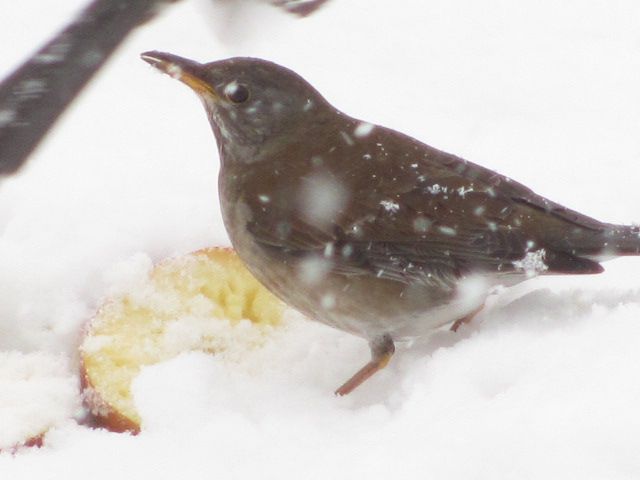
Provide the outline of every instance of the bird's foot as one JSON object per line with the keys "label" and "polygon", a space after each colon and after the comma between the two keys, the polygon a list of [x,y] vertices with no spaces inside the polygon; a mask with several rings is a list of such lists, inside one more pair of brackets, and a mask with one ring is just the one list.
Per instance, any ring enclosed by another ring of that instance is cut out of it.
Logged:
{"label": "bird's foot", "polygon": [[463,324],[467,324],[471,322],[474,317],[484,308],[484,303],[482,305],[467,315],[455,321],[450,328],[451,331],[456,332]]}
{"label": "bird's foot", "polygon": [[387,365],[395,351],[394,343],[390,335],[384,335],[374,339],[370,342],[371,356],[371,360],[335,391],[335,394],[340,396],[347,395],[378,371],[382,369]]}

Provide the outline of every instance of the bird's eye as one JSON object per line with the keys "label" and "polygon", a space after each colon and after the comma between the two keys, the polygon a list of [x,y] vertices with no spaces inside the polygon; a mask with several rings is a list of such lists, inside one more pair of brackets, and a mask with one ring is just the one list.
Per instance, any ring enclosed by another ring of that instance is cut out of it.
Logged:
{"label": "bird's eye", "polygon": [[235,81],[233,81],[225,86],[224,93],[227,99],[233,103],[239,104],[244,102],[248,100],[249,96],[249,91],[248,87]]}

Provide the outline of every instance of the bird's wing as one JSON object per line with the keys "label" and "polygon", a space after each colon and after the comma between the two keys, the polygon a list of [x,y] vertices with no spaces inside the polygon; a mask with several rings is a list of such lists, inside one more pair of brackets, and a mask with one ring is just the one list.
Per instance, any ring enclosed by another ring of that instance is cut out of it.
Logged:
{"label": "bird's wing", "polygon": [[599,264],[575,254],[571,243],[584,242],[585,235],[602,233],[605,224],[549,201],[522,185],[487,169],[420,144],[413,151],[413,158],[406,155],[406,143],[396,149],[395,156],[405,155],[404,161],[384,163],[385,157],[394,156],[394,144],[386,139],[384,157],[379,162],[344,162],[340,171],[331,173],[338,183],[347,177],[349,187],[344,200],[328,218],[316,223],[304,212],[294,209],[287,210],[285,233],[267,223],[249,223],[248,228],[258,242],[274,251],[296,256],[316,255],[331,260],[334,271],[346,275],[372,274],[397,281],[410,282],[420,279],[426,281],[433,276],[454,280],[466,274],[477,272],[511,273],[530,268],[549,273],[596,273],[602,270]]}

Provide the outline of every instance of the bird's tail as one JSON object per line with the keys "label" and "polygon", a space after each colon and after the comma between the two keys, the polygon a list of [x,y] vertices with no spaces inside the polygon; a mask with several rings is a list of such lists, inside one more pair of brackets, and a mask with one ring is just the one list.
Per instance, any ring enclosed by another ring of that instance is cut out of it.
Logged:
{"label": "bird's tail", "polygon": [[611,225],[611,227],[605,230],[601,235],[602,246],[601,251],[598,256],[603,260],[610,258],[621,256],[629,256],[640,255],[640,226],[632,225]]}
{"label": "bird's tail", "polygon": [[551,243],[552,248],[545,253],[545,263],[548,268],[547,273],[552,274],[589,274],[600,273],[604,270],[599,262],[622,256],[640,255],[640,226],[601,224],[601,228],[589,230],[583,229],[576,229]]}

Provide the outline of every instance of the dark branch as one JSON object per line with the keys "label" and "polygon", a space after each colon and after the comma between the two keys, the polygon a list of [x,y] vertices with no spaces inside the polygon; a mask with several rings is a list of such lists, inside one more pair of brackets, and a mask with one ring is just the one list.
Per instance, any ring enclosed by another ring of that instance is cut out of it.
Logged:
{"label": "dark branch", "polygon": [[272,0],[272,3],[277,6],[281,7],[290,12],[304,17],[309,15],[319,8],[329,0]]}
{"label": "dark branch", "polygon": [[0,175],[10,174],[18,170],[67,106],[124,39],[135,27],[150,19],[166,4],[177,0],[94,0],[80,15],[0,84]]}

